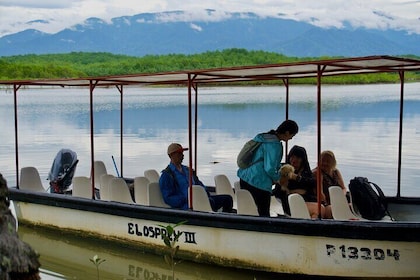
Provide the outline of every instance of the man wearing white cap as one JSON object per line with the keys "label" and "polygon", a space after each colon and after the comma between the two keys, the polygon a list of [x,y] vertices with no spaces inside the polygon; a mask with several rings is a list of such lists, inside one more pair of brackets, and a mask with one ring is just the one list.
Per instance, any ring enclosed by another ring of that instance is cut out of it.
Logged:
{"label": "man wearing white cap", "polygon": [[[168,146],[167,153],[170,159],[170,163],[162,172],[159,182],[160,188],[165,202],[173,208],[181,209],[188,210],[189,168],[182,164],[184,157],[183,151],[189,150],[177,143],[173,143]],[[209,199],[212,209],[216,211],[221,208],[223,212],[232,212],[233,201],[230,195],[209,195]],[[193,172],[192,180],[193,179],[192,185],[200,185],[206,189],[205,185],[201,182],[195,174],[195,172]]]}

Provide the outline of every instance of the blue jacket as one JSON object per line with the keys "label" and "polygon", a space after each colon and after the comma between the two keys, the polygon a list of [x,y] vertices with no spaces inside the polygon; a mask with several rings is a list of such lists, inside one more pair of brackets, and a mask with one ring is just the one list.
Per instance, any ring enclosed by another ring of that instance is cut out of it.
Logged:
{"label": "blue jacket", "polygon": [[[189,167],[182,165],[183,172],[178,171],[178,170],[173,163],[170,163],[167,168],[163,170],[159,180],[159,184],[162,194],[164,200],[166,204],[170,205],[172,208],[176,208],[186,210],[189,208],[188,202],[189,178]],[[206,189],[205,185],[199,180],[197,176],[193,172],[193,185],[200,185]]]}
{"label": "blue jacket", "polygon": [[262,142],[255,153],[253,159],[254,164],[244,169],[240,169],[236,172],[238,177],[249,184],[261,190],[272,192],[272,186],[274,182],[279,180],[280,176],[279,169],[281,166],[281,162],[283,155],[283,145],[276,135],[265,133],[260,133],[254,137],[254,140],[258,142]]}

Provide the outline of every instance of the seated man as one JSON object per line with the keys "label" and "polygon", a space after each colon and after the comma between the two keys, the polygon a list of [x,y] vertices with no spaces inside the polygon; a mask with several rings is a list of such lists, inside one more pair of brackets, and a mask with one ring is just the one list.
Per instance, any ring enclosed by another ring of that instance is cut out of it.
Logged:
{"label": "seated man", "polygon": [[[185,210],[189,209],[188,204],[189,171],[188,167],[182,164],[184,157],[183,152],[189,148],[183,148],[179,143],[173,143],[169,145],[167,152],[170,159],[170,162],[166,169],[163,170],[159,181],[160,188],[165,202],[173,208],[181,209]],[[230,195],[210,195],[207,191],[210,203],[213,211],[218,211],[221,207],[223,212],[232,212],[233,201]],[[198,179],[194,172],[192,177],[193,179],[192,185],[200,185],[207,189],[202,182]]]}

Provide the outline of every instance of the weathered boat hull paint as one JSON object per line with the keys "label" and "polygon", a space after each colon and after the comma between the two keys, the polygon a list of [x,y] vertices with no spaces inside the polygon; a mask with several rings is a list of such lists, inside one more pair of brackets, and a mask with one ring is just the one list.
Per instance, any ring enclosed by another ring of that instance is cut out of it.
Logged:
{"label": "weathered boat hull paint", "polygon": [[[188,223],[175,228],[183,232],[178,244],[181,250],[179,256],[186,259],[228,266],[284,273],[333,276],[366,277],[420,277],[420,268],[417,263],[420,256],[419,226],[404,223],[399,226],[400,240],[396,236],[394,223],[378,222],[346,222],[301,220],[285,218],[256,218],[239,216],[232,214],[215,214],[127,205],[119,203],[95,201],[51,194],[27,194],[25,201],[15,201],[16,213],[20,222],[45,226],[87,234],[110,240],[132,243],[137,246],[154,250],[163,250],[162,229],[159,225],[173,224],[184,220]],[[17,198],[21,197],[16,190],[11,196]],[[416,237],[407,240],[405,234]],[[357,231],[348,226],[356,224]],[[377,234],[378,240],[372,239]]]}

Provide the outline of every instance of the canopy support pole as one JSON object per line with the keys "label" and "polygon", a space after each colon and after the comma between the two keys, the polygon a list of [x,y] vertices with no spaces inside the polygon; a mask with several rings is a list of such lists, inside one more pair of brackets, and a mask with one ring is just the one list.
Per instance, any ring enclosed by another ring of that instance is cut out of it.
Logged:
{"label": "canopy support pole", "polygon": [[397,197],[400,198],[401,196],[401,171],[402,151],[402,144],[403,124],[404,100],[404,71],[399,71],[400,83],[400,104],[399,125],[399,138],[398,155],[397,186]]}
{"label": "canopy support pole", "polygon": [[[285,120],[288,120],[289,118],[289,102],[290,98],[289,93],[289,79],[285,78],[283,79],[283,83],[286,89],[286,93],[285,108]],[[285,144],[285,162],[287,158],[288,148],[288,141],[286,141]]]}
{"label": "canopy support pole", "polygon": [[194,167],[196,173],[197,171],[197,157],[198,145],[197,141],[198,123],[198,86],[195,82],[194,84],[193,82],[192,87],[194,89],[195,95],[195,102],[194,106],[195,110],[194,123]]}
{"label": "canopy support pole", "polygon": [[93,94],[95,87],[98,82],[97,80],[94,84],[93,80],[89,80],[90,101],[90,129],[91,155],[91,173],[92,193],[92,199],[95,199],[95,178],[94,173],[95,175],[94,164],[94,121],[93,98]]}
{"label": "canopy support pole", "polygon": [[124,125],[123,116],[123,108],[123,85],[116,85],[116,87],[118,90],[120,94],[120,175],[123,179],[123,123]]}
{"label": "canopy support pole", "polygon": [[320,168],[321,142],[321,90],[322,74],[326,67],[327,66],[323,66],[321,70],[321,65],[318,65],[317,68],[317,167],[318,169],[316,181],[317,183],[317,201],[318,215],[318,219],[322,219],[321,212],[321,193],[322,185]]}
{"label": "canopy support pole", "polygon": [[22,85],[13,84],[14,96],[14,114],[15,134],[15,152],[16,180],[16,184],[18,190],[19,188],[19,169],[18,142],[18,122],[17,103],[17,93],[21,86]]}
{"label": "canopy support pole", "polygon": [[191,209],[193,209],[192,202],[192,167],[193,163],[192,161],[193,157],[192,150],[192,99],[192,89],[192,84],[193,86],[191,74],[188,74],[188,141],[189,151],[188,149],[189,155],[189,198],[188,202],[190,210]]}

